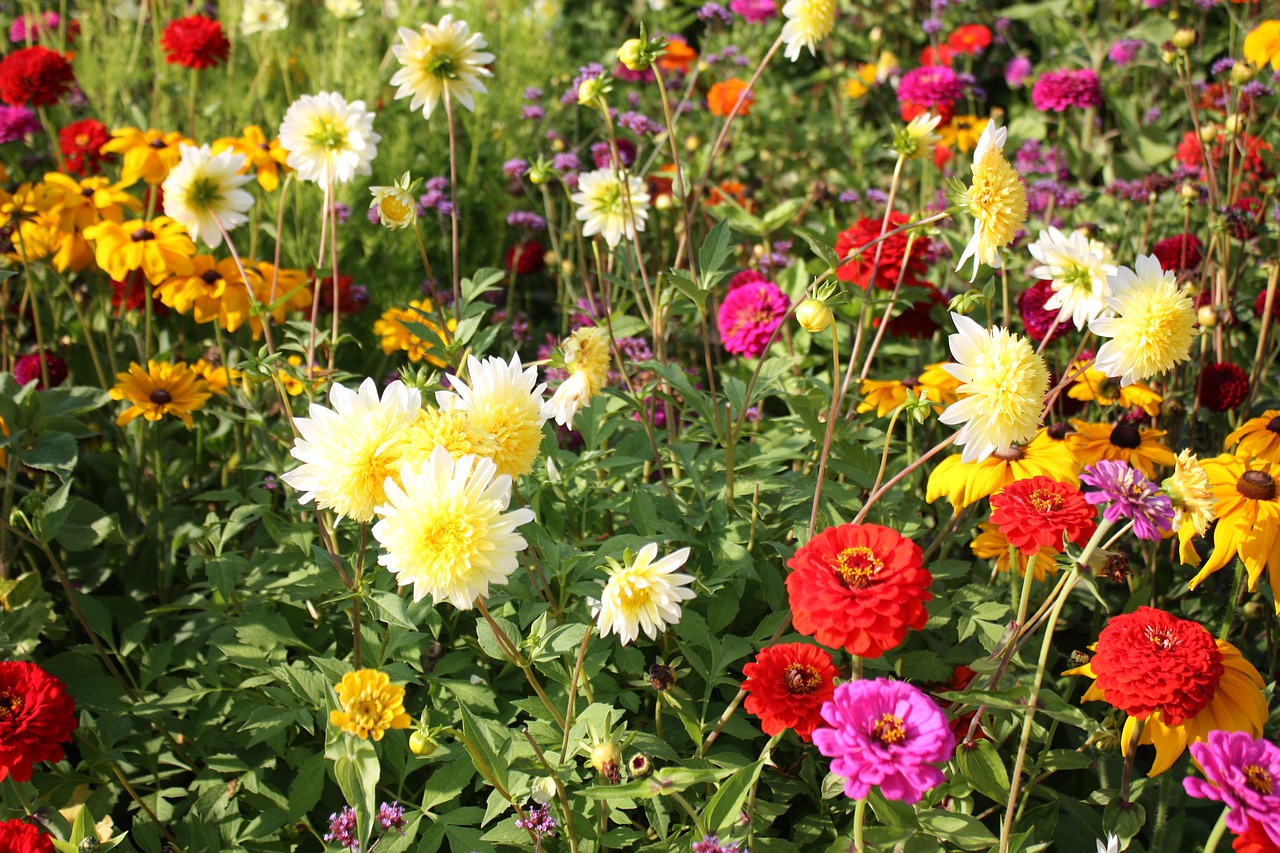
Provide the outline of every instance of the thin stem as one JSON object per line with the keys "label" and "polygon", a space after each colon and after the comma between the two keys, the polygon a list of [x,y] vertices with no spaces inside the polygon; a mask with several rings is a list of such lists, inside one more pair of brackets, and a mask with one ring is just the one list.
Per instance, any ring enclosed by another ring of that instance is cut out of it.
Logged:
{"label": "thin stem", "polygon": [[1225,641],[1229,637],[1237,608],[1243,583],[1245,569],[1243,561],[1237,557],[1231,592],[1227,605],[1219,635],[1219,639]]}
{"label": "thin stem", "polygon": [[831,323],[833,369],[832,370],[831,403],[828,413],[823,445],[816,476],[815,493],[812,504],[809,525],[809,536],[812,537],[816,528],[824,479],[831,446],[839,402],[839,395],[836,388],[836,383],[839,372],[838,323]]}
{"label": "thin stem", "polygon": [[863,853],[866,849],[864,839],[865,820],[868,802],[868,798],[864,797],[857,800],[855,809],[853,849],[857,853]]}
{"label": "thin stem", "polygon": [[884,494],[917,469],[924,463],[956,441],[959,433],[955,433],[935,446],[902,470],[892,478],[884,486],[872,493],[853,521],[854,524],[861,523],[871,508]]}
{"label": "thin stem", "polygon": [[458,210],[459,202],[457,188],[457,150],[455,121],[449,89],[444,87],[444,103],[448,128],[451,205],[451,241],[452,263],[452,282],[454,305],[458,307],[461,303],[459,256],[459,227]]}
{"label": "thin stem", "polygon": [[1204,846],[1203,853],[1215,853],[1220,842],[1225,834],[1226,828],[1226,819],[1231,807],[1227,806],[1223,810]]}
{"label": "thin stem", "polygon": [[567,760],[569,736],[574,716],[578,680],[581,675],[587,649],[594,625],[592,622],[587,627],[582,643],[579,649],[573,672],[571,676],[560,756],[561,763]]}
{"label": "thin stem", "polygon": [[565,717],[555,706],[541,685],[528,662],[519,651],[498,623],[494,620],[482,598],[477,598],[476,603],[477,607],[489,625],[503,651],[524,673],[528,681],[556,722],[562,729],[566,727]]}

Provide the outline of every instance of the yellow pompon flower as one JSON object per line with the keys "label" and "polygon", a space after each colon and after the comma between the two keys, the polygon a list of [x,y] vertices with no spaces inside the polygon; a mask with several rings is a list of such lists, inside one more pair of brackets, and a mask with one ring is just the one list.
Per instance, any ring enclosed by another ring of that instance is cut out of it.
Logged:
{"label": "yellow pompon flower", "polygon": [[1175,463],[1175,456],[1172,450],[1158,439],[1166,435],[1165,431],[1139,428],[1126,420],[1116,424],[1094,424],[1076,420],[1070,420],[1074,432],[1066,437],[1066,441],[1082,468],[1104,459],[1126,462],[1143,473],[1149,479],[1156,480],[1156,466],[1173,467]]}
{"label": "yellow pompon flower", "polygon": [[241,382],[243,376],[243,371],[213,363],[203,358],[191,365],[191,369],[205,381],[212,393],[221,396],[228,396],[230,384]]}
{"label": "yellow pompon flower", "polygon": [[371,738],[380,742],[387,730],[410,728],[413,719],[406,713],[404,706],[405,688],[391,684],[388,674],[377,670],[363,669],[355,672],[346,673],[335,687],[343,710],[330,712],[330,725],[339,727],[345,732],[363,739]]}
{"label": "yellow pompon flower", "polygon": [[492,458],[500,475],[516,477],[530,473],[540,450],[543,438],[542,426],[548,416],[542,403],[545,384],[537,384],[537,367],[522,367],[518,354],[513,354],[509,363],[497,357],[488,357],[482,361],[472,356],[467,359],[465,381],[456,375],[449,376],[448,386],[454,390],[437,392],[436,398],[439,407],[464,411],[473,426],[493,439],[497,448]]}
{"label": "yellow pompon flower", "polygon": [[153,186],[163,183],[170,170],[181,160],[180,144],[191,144],[191,140],[176,131],[166,133],[155,129],[143,131],[130,126],[112,131],[113,138],[102,146],[101,151],[105,153],[121,154],[123,158],[122,171],[122,184],[127,186],[142,180]]}
{"label": "yellow pompon flower", "polygon": [[942,423],[960,427],[955,443],[963,448],[962,460],[967,462],[981,461],[997,450],[1032,439],[1041,423],[1041,408],[1049,383],[1049,374],[1043,359],[1036,354],[1027,340],[999,326],[988,330],[968,317],[951,313],[958,333],[949,336],[949,345],[956,362],[945,365],[947,371],[962,383],[958,389],[960,399],[948,407],[939,418]]}
{"label": "yellow pompon flower", "polygon": [[846,80],[844,87],[845,95],[854,100],[858,100],[865,96],[877,82],[878,69],[875,63],[863,63],[857,67],[853,76]]}
{"label": "yellow pompon flower", "polygon": [[1277,608],[1280,614],[1280,502],[1277,498],[1277,480],[1280,476],[1280,466],[1259,460],[1249,462],[1227,454],[1202,462],[1215,502],[1216,524],[1213,530],[1213,550],[1199,572],[1188,584],[1193,589],[1211,574],[1229,564],[1238,555],[1248,575],[1250,592],[1256,589],[1263,572],[1267,571]]}
{"label": "yellow pompon flower", "polygon": [[1195,566],[1200,564],[1199,556],[1191,543],[1194,536],[1203,537],[1216,516],[1215,508],[1216,500],[1211,489],[1207,473],[1195,455],[1189,450],[1184,450],[1176,457],[1174,473],[1162,482],[1161,489],[1170,499],[1174,510],[1172,529],[1178,535],[1182,563]]}
{"label": "yellow pompon flower", "polygon": [[425,408],[417,414],[414,421],[402,430],[395,440],[390,452],[399,459],[401,468],[407,467],[415,470],[428,460],[436,447],[443,447],[456,460],[468,454],[483,458],[491,458],[498,448],[492,438],[474,426],[462,410]]}
{"label": "yellow pompon flower", "polygon": [[969,258],[973,258],[972,280],[976,278],[979,266],[984,263],[993,268],[1000,268],[999,249],[1010,244],[1026,219],[1027,204],[1025,183],[1005,158],[1003,151],[1007,136],[1007,130],[988,123],[975,146],[972,166],[973,180],[961,203],[975,219],[975,231],[960,257],[956,270],[960,270]]}
{"label": "yellow pompon flower", "polygon": [[[1010,546],[1006,536],[996,525],[989,522],[980,522],[979,532],[970,545],[972,553],[980,559],[994,560],[997,570],[1002,573],[1009,571]],[[1034,580],[1044,581],[1048,574],[1057,572],[1056,556],[1060,552],[1049,545],[1040,547],[1034,570]],[[1019,575],[1024,577],[1030,557],[1017,549],[1013,549],[1017,559]]]}
{"label": "yellow pompon flower", "polygon": [[192,258],[196,252],[195,246],[183,226],[168,217],[160,216],[148,222],[137,220],[122,223],[105,221],[84,230],[85,238],[94,242],[95,258],[99,267],[115,280],[122,282],[130,271],[141,269],[151,283],[158,284],[172,275],[189,275],[193,269]]}
{"label": "yellow pompon flower", "polygon": [[[1071,387],[1066,390],[1070,398],[1085,402],[1094,402],[1103,407],[1118,404],[1123,409],[1140,408],[1148,414],[1154,416],[1159,414],[1163,396],[1144,383],[1139,382],[1123,386],[1100,371],[1089,367],[1077,374]],[[1069,371],[1074,371],[1079,366],[1073,364]]]}
{"label": "yellow pompon flower", "polygon": [[794,62],[798,60],[802,48],[807,47],[812,55],[816,56],[817,43],[827,37],[835,27],[837,8],[836,0],[787,0],[781,11],[785,21],[780,37],[786,47],[783,55]]}
{"label": "yellow pompon flower", "polygon": [[1224,449],[1229,451],[1235,446],[1234,455],[1245,458],[1259,458],[1269,463],[1280,463],[1280,409],[1272,409],[1264,412],[1261,416],[1247,420],[1237,429],[1228,435],[1224,442]]}
{"label": "yellow pompon flower", "polygon": [[427,461],[415,467],[404,466],[399,473],[400,485],[390,478],[385,481],[386,503],[376,509],[380,519],[371,531],[385,551],[377,561],[395,575],[399,586],[412,585],[415,602],[429,594],[436,605],[446,600],[462,611],[471,608],[477,600],[486,596],[491,585],[505,585],[518,564],[516,554],[528,546],[516,528],[535,519],[532,510],[523,507],[508,511],[512,479],[498,473],[493,461],[466,454],[456,461],[444,447],[435,447]]}
{"label": "yellow pompon flower", "polygon": [[1064,443],[1053,439],[1042,428],[1028,445],[1013,444],[978,462],[964,463],[960,455],[949,456],[933,469],[927,483],[926,500],[931,503],[945,495],[957,511],[997,492],[1014,482],[1036,476],[1045,476],[1057,481],[1078,486],[1080,465]]}
{"label": "yellow pompon flower", "polygon": [[1280,71],[1280,20],[1264,20],[1244,37],[1243,54],[1246,59],[1260,68],[1269,63],[1274,71]]}
{"label": "yellow pompon flower", "polygon": [[961,382],[945,369],[944,363],[934,363],[926,365],[924,370],[916,377],[916,383],[922,392],[927,391],[930,399],[939,401],[943,406],[956,402],[959,398],[958,390]]}
{"label": "yellow pompon flower", "polygon": [[242,173],[255,170],[257,181],[265,192],[272,192],[279,186],[281,174],[287,174],[290,170],[286,163],[289,152],[282,148],[278,139],[268,139],[262,129],[256,125],[245,127],[242,137],[227,137],[216,140],[212,146],[212,151],[215,155],[227,150],[241,154],[246,158]]}
{"label": "yellow pompon flower", "polygon": [[621,643],[626,645],[638,638],[641,631],[652,640],[668,627],[679,622],[682,615],[682,603],[696,596],[688,587],[694,581],[694,577],[675,571],[684,565],[690,554],[690,548],[682,548],[657,560],[657,543],[648,543],[635,554],[626,553],[622,564],[610,560],[608,580],[601,595],[598,618],[601,637],[616,633]]}
{"label": "yellow pompon flower", "polygon": [[961,153],[967,153],[975,148],[980,140],[983,133],[990,122],[989,118],[972,115],[957,115],[939,129],[940,145],[949,148],[954,148]]}
{"label": "yellow pompon flower", "polygon": [[123,426],[140,416],[152,421],[159,421],[166,415],[178,416],[189,429],[194,425],[191,413],[203,407],[211,395],[205,382],[183,362],[171,363],[149,361],[146,370],[136,363],[131,364],[128,372],[117,374],[118,383],[108,392],[114,400],[126,400],[133,405],[117,418],[116,425]]}
{"label": "yellow pompon flower", "polygon": [[122,222],[124,210],[141,211],[142,202],[124,190],[125,184],[112,182],[102,177],[89,177],[78,181],[61,173],[51,172],[44,175],[44,183],[50,201],[49,212],[58,216],[61,228],[65,231],[82,230],[104,220]]}
{"label": "yellow pompon flower", "polygon": [[607,384],[611,353],[608,337],[604,331],[594,326],[586,326],[577,330],[562,344],[561,352],[569,377],[560,384],[546,405],[547,415],[561,425],[571,427],[573,418],[579,409],[600,392]]}
{"label": "yellow pompon flower", "polygon": [[1090,321],[1089,328],[1096,335],[1110,339],[1101,346],[1095,358],[1095,368],[1127,385],[1164,373],[1189,358],[1197,316],[1193,301],[1178,287],[1173,273],[1163,271],[1156,256],[1138,256],[1133,270],[1123,266],[1107,280],[1112,294],[1104,300],[1115,316],[1101,316]]}
{"label": "yellow pompon flower", "polygon": [[[432,353],[442,347],[441,341],[447,342],[448,338],[440,329],[435,316],[435,307],[430,299],[412,300],[408,309],[390,308],[374,323],[373,332],[381,337],[381,346],[384,354],[389,355],[398,351],[406,352],[411,362],[415,363],[424,360],[437,367],[446,367],[446,362]],[[419,323],[439,337],[439,341],[421,338],[406,326],[406,322]],[[451,318],[448,323],[450,333],[456,328],[456,321]]]}

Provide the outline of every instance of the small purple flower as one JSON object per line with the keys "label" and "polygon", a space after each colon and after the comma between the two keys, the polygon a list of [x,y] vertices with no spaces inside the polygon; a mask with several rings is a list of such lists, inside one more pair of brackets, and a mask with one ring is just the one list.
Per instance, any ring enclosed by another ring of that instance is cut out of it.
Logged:
{"label": "small purple flower", "polygon": [[350,218],[351,212],[350,206],[341,202],[335,202],[333,205],[333,211],[336,216],[338,224],[346,224]]}
{"label": "small purple flower", "polygon": [[775,0],[733,0],[729,5],[731,11],[742,17],[750,23],[757,24],[765,23],[777,15],[777,9]]}
{"label": "small purple flower", "polygon": [[922,30],[925,35],[933,35],[941,31],[943,27],[942,20],[931,17],[924,20],[921,25]]}
{"label": "small purple flower", "polygon": [[533,832],[539,840],[545,837],[553,836],[558,826],[558,822],[551,814],[549,805],[542,804],[527,810],[524,818],[518,818],[515,822],[516,827]]}
{"label": "small purple flower", "polygon": [[527,315],[518,312],[511,320],[510,325],[510,330],[512,338],[519,343],[528,342],[531,338],[529,319]]}
{"label": "small purple flower", "polygon": [[578,170],[582,165],[576,153],[570,151],[557,154],[553,159],[552,168],[560,172],[569,172]]}
{"label": "small purple flower", "polygon": [[324,836],[324,840],[334,842],[353,851],[359,851],[359,840],[357,832],[357,823],[355,809],[345,805],[341,812],[330,815],[330,828],[328,833]]}
{"label": "small purple flower", "polygon": [[1225,820],[1226,826],[1234,832],[1243,834],[1251,821],[1256,822],[1274,844],[1280,844],[1280,772],[1280,748],[1264,739],[1254,739],[1247,732],[1218,730],[1209,733],[1207,742],[1192,743],[1190,747],[1193,758],[1203,771],[1206,779],[1185,778],[1182,785],[1190,796],[1222,802],[1229,808]]}
{"label": "small purple flower", "polygon": [[1241,93],[1246,97],[1252,99],[1259,99],[1264,97],[1268,97],[1274,94],[1274,90],[1270,87],[1258,80],[1253,80],[1241,87]]}
{"label": "small purple flower", "polygon": [[846,189],[839,194],[838,198],[839,202],[847,204],[856,204],[860,201],[861,197],[857,191],[849,189]]}
{"label": "small purple flower", "polygon": [[709,24],[722,24],[726,26],[730,25],[733,21],[733,15],[731,11],[718,3],[709,2],[701,6],[697,13],[698,19]]}
{"label": "small purple flower", "polygon": [[1138,39],[1121,39],[1113,44],[1108,53],[1108,57],[1111,62],[1119,66],[1125,66],[1132,62],[1145,43]]}
{"label": "small purple flower", "polygon": [[546,220],[541,216],[535,213],[527,211],[514,211],[509,213],[506,220],[508,225],[514,227],[523,228],[534,231],[542,231],[546,230]]}
{"label": "small purple flower", "polygon": [[[1170,498],[1158,492],[1158,487],[1126,462],[1105,459],[1084,468],[1080,478],[1085,483],[1096,487],[1100,491],[1090,491],[1085,494],[1086,501],[1094,505],[1106,504],[1102,517],[1112,524],[1122,518],[1132,519],[1134,532],[1139,538],[1156,541],[1162,538],[1161,533],[1171,529],[1174,514]],[[1133,428],[1118,426],[1113,429]]]}
{"label": "small purple flower", "polygon": [[[366,216],[367,220],[370,224],[377,225],[381,223],[381,217],[377,206],[375,205],[369,208]],[[418,206],[418,212],[421,216],[422,210],[420,203]]]}
{"label": "small purple flower", "polygon": [[620,126],[639,136],[661,133],[663,125],[641,113],[634,111],[629,111],[619,114],[617,121]]}
{"label": "small purple flower", "polygon": [[813,743],[823,755],[832,758],[831,771],[845,778],[845,794],[852,799],[864,799],[876,785],[886,798],[912,804],[920,801],[924,793],[943,783],[946,777],[936,765],[948,761],[954,753],[956,741],[945,714],[926,694],[908,683],[884,678],[876,678],[843,683],[836,688],[833,700],[824,703],[821,712],[825,725],[813,730]]}
{"label": "small purple flower", "polygon": [[716,835],[709,835],[704,837],[701,841],[695,842],[692,846],[692,853],[743,853],[743,847],[737,842],[722,842]]}
{"label": "small purple flower", "polygon": [[1153,106],[1148,109],[1144,115],[1144,124],[1152,124],[1158,121],[1162,115],[1162,111],[1158,106]]}
{"label": "small purple flower", "polygon": [[883,205],[887,203],[888,199],[887,193],[877,188],[870,188],[864,191],[864,198],[867,203],[873,205]]}
{"label": "small purple flower", "polygon": [[521,112],[521,119],[527,121],[541,121],[545,116],[545,111],[542,107],[535,105],[525,105]]}
{"label": "small purple flower", "polygon": [[1024,56],[1015,56],[1006,64],[1004,75],[1007,85],[1012,89],[1021,88],[1032,72],[1032,64],[1030,59]]}
{"label": "small purple flower", "polygon": [[504,174],[511,179],[516,179],[524,177],[529,172],[529,165],[526,160],[518,158],[514,158],[505,162],[502,167]]}
{"label": "small purple flower", "polygon": [[1211,66],[1211,74],[1214,76],[1220,76],[1230,71],[1235,64],[1235,60],[1231,57],[1224,57],[1215,61]]}
{"label": "small purple flower", "polygon": [[41,131],[41,124],[35,113],[23,106],[14,106],[0,105],[0,144],[20,140],[26,136],[36,134]]}
{"label": "small purple flower", "polygon": [[531,86],[526,88],[523,94],[524,99],[534,101],[541,99],[545,94],[544,90],[540,88]]}
{"label": "small purple flower", "polygon": [[404,807],[395,801],[391,803],[381,802],[377,819],[384,833],[395,828],[400,835],[404,835],[405,820],[404,815]]}

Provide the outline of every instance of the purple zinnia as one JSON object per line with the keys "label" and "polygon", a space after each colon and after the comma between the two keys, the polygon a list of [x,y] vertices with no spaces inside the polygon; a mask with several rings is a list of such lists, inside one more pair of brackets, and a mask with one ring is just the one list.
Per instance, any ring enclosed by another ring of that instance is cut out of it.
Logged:
{"label": "purple zinnia", "polygon": [[1062,112],[1070,108],[1082,108],[1097,107],[1102,104],[1102,95],[1100,82],[1096,73],[1091,69],[1067,70],[1044,73],[1036,82],[1032,91],[1033,106],[1040,111]]}
{"label": "purple zinnia", "polygon": [[[1171,530],[1174,513],[1170,498],[1160,493],[1156,485],[1126,462],[1105,459],[1085,467],[1079,478],[1084,482],[1100,490],[1085,493],[1086,501],[1094,505],[1106,504],[1102,517],[1112,524],[1122,517],[1132,519],[1134,532],[1139,538],[1155,541],[1162,539],[1162,533]],[[1118,425],[1114,429],[1126,428]]]}
{"label": "purple zinnia", "polygon": [[764,353],[774,333],[781,323],[790,305],[789,300],[774,283],[758,273],[747,272],[736,275],[730,282],[730,289],[721,305],[718,315],[718,324],[724,347],[728,352],[754,358]]}
{"label": "purple zinnia", "polygon": [[877,785],[885,798],[912,804],[920,801],[924,793],[943,783],[946,779],[937,765],[952,758],[956,742],[945,714],[927,695],[908,683],[881,678],[842,683],[837,687],[832,701],[824,703],[821,712],[826,725],[813,730],[813,743],[823,755],[832,758],[831,771],[845,778],[845,794],[851,798],[864,800]]}
{"label": "purple zinnia", "polygon": [[1144,44],[1143,40],[1135,39],[1121,39],[1113,44],[1108,53],[1109,60],[1116,65],[1124,66],[1133,61]]}
{"label": "purple zinnia", "polygon": [[0,143],[12,142],[40,132],[41,124],[35,113],[23,106],[16,106],[0,105]]}
{"label": "purple zinnia", "polygon": [[1190,747],[1193,758],[1203,771],[1206,779],[1185,778],[1182,785],[1190,796],[1222,802],[1229,808],[1225,820],[1226,826],[1234,832],[1243,834],[1251,821],[1260,826],[1273,843],[1280,844],[1280,789],[1276,784],[1280,779],[1280,748],[1264,739],[1255,739],[1246,732],[1217,730],[1209,733],[1207,742],[1192,743]]}
{"label": "purple zinnia", "polygon": [[330,828],[323,840],[335,842],[341,846],[354,850],[359,850],[359,840],[357,832],[357,821],[355,809],[345,805],[340,813],[334,813],[330,815]]}
{"label": "purple zinnia", "polygon": [[511,179],[516,179],[524,177],[529,172],[529,165],[526,160],[519,158],[514,158],[505,162],[502,167],[504,174]]}
{"label": "purple zinnia", "polygon": [[742,17],[748,22],[757,24],[764,23],[778,15],[775,0],[733,0],[729,5],[730,10]]}

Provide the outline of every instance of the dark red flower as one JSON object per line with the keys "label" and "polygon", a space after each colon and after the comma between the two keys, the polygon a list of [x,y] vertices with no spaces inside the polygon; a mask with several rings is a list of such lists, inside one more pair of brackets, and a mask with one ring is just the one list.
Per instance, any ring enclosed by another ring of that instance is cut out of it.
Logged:
{"label": "dark red flower", "polygon": [[99,173],[104,162],[114,159],[113,155],[102,155],[101,146],[111,139],[111,134],[103,123],[95,119],[85,119],[65,126],[59,133],[59,144],[68,172],[75,175],[95,175]]}
{"label": "dark red flower", "polygon": [[[1261,318],[1265,309],[1267,291],[1264,289],[1257,294],[1254,306],[1255,316]],[[1273,320],[1280,319],[1280,290],[1278,290],[1272,299],[1272,308],[1271,312]]]}
{"label": "dark red flower", "polygon": [[[34,763],[46,761],[60,761],[65,754],[61,743],[69,742],[78,724],[74,704],[62,682],[32,663],[18,661],[0,662],[0,782],[11,775],[15,781],[25,782],[30,780]],[[0,843],[0,850],[7,849]]]}
{"label": "dark red flower", "polygon": [[230,44],[219,22],[201,15],[193,15],[188,17],[172,20],[161,35],[161,45],[166,52],[166,61],[170,64],[177,64],[190,69],[203,69],[217,66],[228,59]]}
{"label": "dark red flower", "polygon": [[[924,301],[915,302],[901,313],[889,320],[887,332],[893,336],[915,339],[927,339],[940,327],[931,315],[933,307],[946,304],[946,300],[938,289],[930,285],[925,285],[926,297]],[[873,322],[878,325],[878,319]]]}
{"label": "dark red flower", "polygon": [[990,519],[1005,536],[1009,543],[1027,556],[1038,553],[1045,545],[1061,550],[1064,536],[1072,542],[1083,546],[1095,529],[1096,509],[1086,502],[1080,490],[1069,484],[1058,482],[1047,476],[1038,475],[1013,482],[990,498],[992,511]]}
{"label": "dark red flower", "polygon": [[[907,249],[908,235],[900,232],[872,246],[839,267],[836,275],[840,280],[857,284],[865,290],[869,286],[878,247],[880,255],[879,265],[875,275],[875,283],[878,288],[892,290],[898,282]],[[881,235],[882,218],[861,218],[838,236],[835,248],[836,255],[842,259],[852,252],[870,244]],[[924,247],[918,239],[913,246],[902,284],[909,286],[921,284],[917,278],[928,270],[922,256]],[[893,210],[883,231],[887,233],[907,223],[911,217]]]}
{"label": "dark red flower", "polygon": [[37,827],[20,819],[0,821],[0,851],[7,853],[55,853],[52,837],[39,831]]}
{"label": "dark red flower", "polygon": [[1054,328],[1054,323],[1058,316],[1058,310],[1046,310],[1044,306],[1054,293],[1051,281],[1040,280],[1019,295],[1017,303],[1026,334],[1032,341],[1041,342],[1053,327],[1052,341],[1067,334],[1073,327],[1069,318],[1064,322],[1059,322]]}
{"label": "dark red flower", "polygon": [[1260,823],[1251,819],[1248,823],[1246,831],[1235,838],[1232,843],[1232,849],[1238,853],[1280,853],[1280,847],[1272,841]]}
{"label": "dark red flower", "polygon": [[842,648],[859,657],[875,658],[902,643],[908,631],[922,629],[929,618],[924,604],[933,598],[928,589],[933,577],[923,566],[921,548],[892,529],[877,525],[844,524],[824,530],[800,548],[787,564],[793,571],[785,578],[795,629],[829,647]]}
{"label": "dark red flower", "polygon": [[545,269],[545,248],[537,240],[527,240],[511,245],[506,252],[506,269],[518,276],[533,274],[540,272]]}
{"label": "dark red flower", "polygon": [[944,66],[951,67],[953,60],[953,51],[951,47],[945,44],[941,44],[936,49],[932,46],[927,46],[923,48],[919,56],[919,61],[921,66]]}
{"label": "dark red flower", "polygon": [[803,643],[789,643],[763,648],[743,670],[745,678],[742,689],[748,693],[744,705],[747,712],[760,718],[763,733],[774,735],[788,728],[794,729],[804,741],[811,742],[812,731],[822,723],[821,710],[823,703],[833,699],[837,671],[828,652],[816,646]]}
{"label": "dark red flower", "polygon": [[1179,271],[1192,270],[1198,267],[1202,259],[1201,244],[1195,235],[1187,233],[1172,236],[1161,241],[1152,247],[1152,253],[1157,257],[1164,271]]}
{"label": "dark red flower", "polygon": [[[111,280],[112,291],[111,304],[117,316],[120,316],[121,310],[140,311],[145,309],[147,289],[151,286],[145,282],[141,269],[128,274],[125,281]],[[156,317],[167,317],[170,309],[158,300],[153,300],[153,310]]]}
{"label": "dark red flower", "polygon": [[1249,391],[1249,379],[1244,370],[1233,363],[1213,363],[1204,368],[1199,377],[1199,399],[1202,406],[1212,411],[1225,412],[1238,406],[1247,398]]}
{"label": "dark red flower", "polygon": [[[37,381],[36,390],[45,390],[40,363],[42,356],[34,353],[20,356],[15,361],[13,373],[15,380],[21,385],[25,385],[33,380]],[[68,374],[67,366],[63,359],[53,353],[45,353],[43,357],[46,367],[51,387],[58,387],[64,382]]]}
{"label": "dark red flower", "polygon": [[0,97],[5,103],[15,106],[30,104],[35,107],[54,106],[69,92],[75,78],[70,63],[62,54],[40,46],[17,49],[0,60]]}
{"label": "dark red flower", "polygon": [[[368,288],[363,285],[354,284],[351,276],[339,273],[338,280],[338,300],[339,312],[344,315],[358,313],[365,308],[369,300]],[[333,286],[333,276],[314,279],[314,285],[319,291],[321,308],[326,313],[332,313],[334,301]]]}

